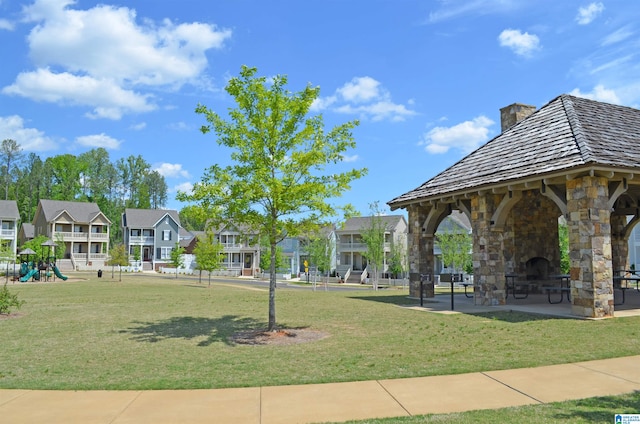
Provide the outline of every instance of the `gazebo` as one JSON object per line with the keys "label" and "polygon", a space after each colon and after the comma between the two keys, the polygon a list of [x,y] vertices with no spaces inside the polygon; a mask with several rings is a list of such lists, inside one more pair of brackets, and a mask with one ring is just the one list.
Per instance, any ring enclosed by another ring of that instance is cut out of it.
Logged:
{"label": "gazebo", "polygon": [[472,224],[473,240],[474,302],[478,305],[500,305],[506,302],[506,275],[519,274],[534,279],[544,279],[560,272],[560,256],[558,220],[562,215],[567,223],[569,239],[571,314],[584,317],[610,317],[614,316],[613,283],[614,271],[628,269],[628,240],[632,229],[640,218],[640,110],[595,101],[564,94],[554,99],[537,111],[533,106],[514,104],[501,109],[502,133],[446,170],[414,189],[388,202],[392,210],[402,208],[408,210],[409,226],[410,291],[412,296],[419,296],[421,277],[434,275],[434,236],[440,222],[455,209],[465,213]]}

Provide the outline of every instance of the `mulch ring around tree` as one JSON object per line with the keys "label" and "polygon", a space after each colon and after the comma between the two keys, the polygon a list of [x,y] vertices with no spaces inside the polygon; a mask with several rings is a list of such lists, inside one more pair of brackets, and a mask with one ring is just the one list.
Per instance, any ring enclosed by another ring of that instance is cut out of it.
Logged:
{"label": "mulch ring around tree", "polygon": [[329,334],[319,331],[313,330],[306,328],[296,328],[292,329],[279,329],[275,331],[259,330],[236,332],[229,338],[234,344],[249,345],[291,345],[316,341],[329,336]]}

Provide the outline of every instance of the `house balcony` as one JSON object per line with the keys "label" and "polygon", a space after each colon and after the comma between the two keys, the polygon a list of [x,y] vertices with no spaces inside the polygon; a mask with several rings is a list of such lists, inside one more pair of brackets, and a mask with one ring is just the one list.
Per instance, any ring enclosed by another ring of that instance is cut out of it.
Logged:
{"label": "house balcony", "polygon": [[154,237],[152,236],[130,236],[129,239],[129,244],[132,245],[154,245]]}
{"label": "house balcony", "polygon": [[0,238],[5,239],[14,239],[16,234],[15,230],[11,229],[4,229],[0,230]]}
{"label": "house balcony", "polygon": [[89,240],[96,241],[108,241],[109,237],[108,233],[95,233],[73,232],[56,232],[55,234],[61,236],[63,241],[67,242],[72,241],[85,242]]}
{"label": "house balcony", "polygon": [[[338,248],[339,252],[367,252],[367,243],[338,243]],[[391,243],[385,242],[384,245],[384,251],[388,253],[391,249]]]}
{"label": "house balcony", "polygon": [[91,254],[83,253],[73,253],[73,256],[76,261],[85,261],[87,260],[87,256],[88,254],[88,259],[89,261],[98,260],[105,260],[109,259],[107,254],[99,253],[89,253]]}

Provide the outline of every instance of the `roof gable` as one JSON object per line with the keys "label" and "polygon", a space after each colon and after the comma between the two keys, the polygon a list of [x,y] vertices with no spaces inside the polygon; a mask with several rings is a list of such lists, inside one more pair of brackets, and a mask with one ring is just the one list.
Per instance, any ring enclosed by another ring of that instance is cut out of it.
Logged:
{"label": "roof gable", "polygon": [[16,200],[0,200],[0,218],[20,219],[20,216]]}
{"label": "roof gable", "polygon": [[[340,232],[360,232],[369,228],[371,228],[373,216],[368,216],[366,217],[353,217],[348,219],[341,228],[336,231]],[[403,221],[405,221],[405,227],[406,223],[404,216],[400,215],[381,215],[375,217],[380,219],[383,226],[389,231],[394,229]]]}
{"label": "roof gable", "polygon": [[127,208],[122,217],[122,223],[123,227],[134,228],[155,228],[159,222],[167,216],[168,216],[180,227],[181,227],[179,215],[176,210],[154,209],[132,209]]}
{"label": "roof gable", "polygon": [[[39,203],[38,212],[43,214],[46,222],[53,222],[60,216],[65,213],[69,215],[70,218],[79,223],[88,223],[92,222],[96,215],[102,213],[96,203],[84,202],[76,202],[41,199]],[[110,221],[103,215],[105,220],[110,224]]]}
{"label": "roof gable", "polygon": [[487,187],[500,183],[507,183],[533,177],[539,178],[555,173],[567,172],[572,169],[599,166],[627,169],[637,169],[640,162],[640,110],[576,97],[564,94],[558,97],[447,169],[418,187],[388,202],[394,209],[420,199],[451,194]]}

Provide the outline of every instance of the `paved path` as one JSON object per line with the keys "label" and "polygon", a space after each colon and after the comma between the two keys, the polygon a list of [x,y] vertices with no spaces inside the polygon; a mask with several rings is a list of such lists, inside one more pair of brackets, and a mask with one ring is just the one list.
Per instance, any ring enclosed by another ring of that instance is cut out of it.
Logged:
{"label": "paved path", "polygon": [[70,391],[0,390],[0,422],[15,424],[74,424],[154,424],[247,423],[256,424],[325,422],[455,412],[479,409],[490,409],[627,393],[640,390],[640,356],[532,368],[416,378],[309,385],[204,390],[128,391]]}

